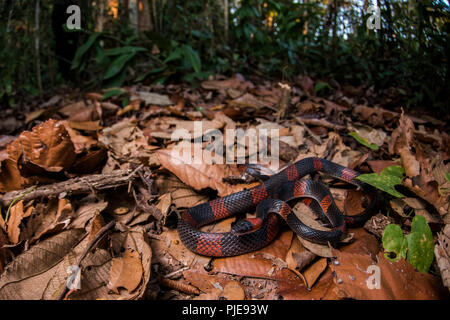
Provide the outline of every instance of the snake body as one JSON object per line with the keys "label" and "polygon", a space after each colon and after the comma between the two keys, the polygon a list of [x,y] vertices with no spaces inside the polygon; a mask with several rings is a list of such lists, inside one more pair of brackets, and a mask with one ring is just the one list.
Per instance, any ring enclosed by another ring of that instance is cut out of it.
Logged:
{"label": "snake body", "polygon": [[[279,230],[280,220],[284,220],[293,231],[300,236],[312,242],[323,244],[330,242],[333,246],[340,240],[347,227],[361,226],[374,213],[376,199],[373,199],[361,215],[353,216],[344,216],[335,203],[330,191],[321,182],[302,179],[306,175],[319,171],[354,185],[367,193],[371,192],[370,186],[363,182],[355,179],[360,173],[322,158],[313,157],[303,159],[291,165],[282,171],[272,176],[258,186],[242,191],[195,206],[181,213],[177,228],[180,239],[189,249],[201,255],[218,257],[235,256],[257,250],[269,244],[276,236]],[[294,213],[286,202],[299,197],[324,222],[332,229],[328,231],[317,230],[304,224]],[[229,233],[209,233],[198,230],[202,226],[237,214],[252,212],[256,209],[256,218],[247,218],[235,224]]]}

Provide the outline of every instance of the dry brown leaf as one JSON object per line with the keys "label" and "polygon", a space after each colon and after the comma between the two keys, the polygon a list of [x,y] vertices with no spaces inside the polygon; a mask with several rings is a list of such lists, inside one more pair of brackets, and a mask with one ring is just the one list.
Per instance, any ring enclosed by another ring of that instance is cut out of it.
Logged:
{"label": "dry brown leaf", "polygon": [[71,222],[70,227],[75,228],[85,228],[90,220],[99,212],[101,212],[108,206],[108,202],[100,200],[92,196],[87,196],[80,203],[78,208],[75,213],[75,219]]}
{"label": "dry brown leaf", "polygon": [[196,193],[193,189],[182,182],[174,175],[170,173],[170,176],[165,176],[161,175],[157,177],[154,181],[154,185],[155,185],[160,194],[170,193],[173,204],[178,208],[190,208],[197,205],[209,201],[207,196]]}
{"label": "dry brown leaf", "polygon": [[376,127],[384,127],[394,120],[398,117],[398,113],[393,112],[385,109],[379,108],[373,108],[361,105],[357,105],[353,110],[353,114],[357,119],[366,121],[370,124]]}
{"label": "dry brown leaf", "polygon": [[103,129],[99,140],[107,149],[111,151],[115,158],[124,162],[128,162],[133,159],[136,159],[140,161],[147,158],[147,162],[150,162],[152,151],[154,147],[149,146],[146,138],[142,132],[132,120],[128,119],[123,119],[122,121],[117,123],[110,127]]}
{"label": "dry brown leaf", "polygon": [[[331,268],[334,272],[335,276],[334,280],[336,284],[338,296],[342,298],[388,300],[423,300],[448,298],[448,291],[443,288],[440,279],[429,274],[425,274],[414,270],[414,267],[402,259],[396,262],[390,262],[385,258],[383,253],[379,253],[374,261],[369,255],[341,252],[334,250],[337,259],[331,264]],[[376,278],[377,273],[380,279]]]}
{"label": "dry brown leaf", "polygon": [[364,210],[363,204],[363,200],[365,196],[364,192],[360,190],[353,190],[353,189],[347,191],[347,197],[345,198],[344,205],[344,210],[345,214],[350,215],[356,215],[361,214]]}
{"label": "dry brown leaf", "polygon": [[[239,176],[240,173],[236,166],[221,164],[210,165],[204,162],[197,164],[190,160],[184,158],[182,153],[180,157],[175,151],[172,155],[172,150],[168,149],[163,149],[156,152],[159,160],[163,166],[177,176],[182,181],[196,190],[201,190],[208,187],[218,191],[218,195],[222,197],[242,190],[253,186],[257,184],[252,185],[242,184],[232,185],[222,181],[222,179],[231,176]],[[186,147],[182,147],[181,151],[184,152],[187,148],[191,148],[190,143]]]}
{"label": "dry brown leaf", "polygon": [[[294,213],[302,222],[311,227],[316,229],[326,231],[331,229],[323,227],[321,223],[314,219],[314,216],[311,211],[310,208],[303,203],[299,202],[292,208]],[[323,257],[332,257],[331,250],[329,246],[315,243],[309,241],[297,235],[296,235],[300,241],[303,246],[316,255]]]}
{"label": "dry brown leaf", "polygon": [[8,236],[11,243],[16,244],[19,242],[19,237],[21,231],[19,227],[24,217],[30,214],[34,207],[30,206],[26,209],[26,212],[24,212],[23,200],[20,201],[13,205],[10,210],[10,214],[9,218],[7,222],[7,226]]}
{"label": "dry brown leaf", "polygon": [[394,165],[399,165],[399,163],[394,161],[388,160],[374,160],[370,161],[367,161],[368,164],[374,173],[380,174],[382,170],[386,168],[387,167]]}
{"label": "dry brown leaf", "polygon": [[[106,287],[110,279],[110,271],[112,263],[111,255],[108,250],[98,248],[89,253],[83,261],[81,265],[82,273],[80,289],[69,294],[68,298],[72,300],[87,300],[104,299],[109,300],[116,299],[125,300],[138,299],[142,297],[150,279],[152,252],[144,231],[141,227],[135,227],[129,231],[128,234],[124,234],[125,240],[122,236],[122,243],[124,248],[131,249],[138,254],[142,269],[140,276],[141,281],[131,294],[127,289],[121,289],[117,287],[119,295]],[[86,236],[85,241],[76,247],[76,251],[77,255],[83,253],[89,240]],[[115,233],[112,235],[120,235],[120,233]]]}
{"label": "dry brown leaf", "polygon": [[203,81],[201,84],[202,88],[209,90],[224,90],[228,89],[241,90],[245,90],[249,88],[253,88],[254,87],[252,83],[235,77],[225,80],[215,80]]}
{"label": "dry brown leaf", "polygon": [[90,223],[89,240],[91,240],[95,237],[98,232],[105,224],[103,217],[99,211],[97,211],[97,212],[92,220],[91,225]]}
{"label": "dry brown leaf", "polygon": [[120,258],[113,258],[110,271],[110,278],[107,287],[113,291],[117,294],[119,293],[118,289],[119,287],[126,288],[130,293],[134,291],[137,287],[141,281],[143,272],[142,264],[139,255],[139,253],[130,249],[127,249]]}
{"label": "dry brown leaf", "polygon": [[194,286],[201,290],[203,292],[208,292],[214,288],[217,288],[214,286],[219,286],[223,288],[228,281],[229,281],[230,277],[229,275],[217,274],[209,274],[205,271],[203,267],[199,267],[199,268],[187,270],[183,272],[183,275],[186,280]]}
{"label": "dry brown leaf", "polygon": [[0,191],[10,191],[19,189],[31,183],[32,180],[23,178],[20,173],[26,170],[28,176],[35,174],[39,175],[39,181],[45,182],[52,180],[47,177],[48,172],[58,172],[69,169],[74,162],[76,157],[73,144],[65,128],[60,121],[53,120],[49,120],[35,127],[30,131],[25,131],[12,143],[7,146],[8,158],[0,163]]}
{"label": "dry brown leaf", "polygon": [[72,121],[70,120],[66,122],[68,123],[68,124],[72,129],[86,131],[97,131],[102,129],[101,125],[100,127],[100,122],[99,120],[95,121]]}
{"label": "dry brown leaf", "polygon": [[405,218],[412,218],[413,216],[411,211],[406,211],[409,210],[414,209],[414,214],[424,216],[428,224],[429,223],[442,223],[441,219],[440,217],[436,217],[429,213],[426,208],[426,204],[423,200],[416,198],[403,198],[399,199],[394,199],[390,200],[391,208],[401,216]]}
{"label": "dry brown leaf", "polygon": [[326,258],[322,258],[312,264],[308,267],[302,273],[306,282],[305,284],[309,289],[313,287],[318,278],[319,278],[326,269],[328,265],[327,263],[327,259]]}
{"label": "dry brown leaf", "polygon": [[135,98],[137,98],[143,101],[147,105],[157,105],[164,106],[173,105],[173,103],[169,98],[168,96],[150,92],[138,91],[137,91],[131,96],[130,100],[132,100]]}
{"label": "dry brown leaf", "polygon": [[311,78],[307,76],[303,76],[300,80],[299,84],[308,96],[313,96],[315,95],[314,86],[314,82]]}
{"label": "dry brown leaf", "polygon": [[59,232],[67,227],[70,223],[71,219],[75,217],[75,213],[69,200],[63,198],[59,199],[51,199],[48,205],[44,207],[40,205],[36,207],[36,212],[31,216],[26,225],[27,233],[34,235],[29,242],[33,243],[44,237],[50,234]]}
{"label": "dry brown leaf", "polygon": [[444,285],[450,290],[450,224],[448,224],[443,228],[442,232],[438,233],[438,240],[435,246],[434,252],[435,254],[436,260],[442,279]]}
{"label": "dry brown leaf", "polygon": [[164,194],[158,198],[158,202],[157,202],[156,206],[160,211],[163,215],[164,217],[167,216],[170,206],[172,202],[171,195],[170,193],[166,193]]}
{"label": "dry brown leaf", "polygon": [[[240,276],[279,280],[299,282],[303,283],[303,281],[299,279],[295,273],[288,269],[286,263],[284,261],[292,240],[292,231],[287,231],[283,232],[270,244],[266,247],[251,253],[233,257],[221,258],[217,258],[214,262],[214,267],[213,271],[236,275]],[[277,259],[283,262],[284,266],[279,267],[275,264]]]}
{"label": "dry brown leaf", "polygon": [[230,281],[225,284],[221,297],[226,299],[227,300],[244,300],[245,298],[245,294],[244,290],[238,281]]}
{"label": "dry brown leaf", "polygon": [[301,243],[297,236],[293,238],[293,239],[285,260],[287,264],[289,269],[294,270],[303,271],[301,270],[315,259],[316,255],[305,248]]}
{"label": "dry brown leaf", "polygon": [[[22,300],[29,299],[33,300],[42,299],[47,286],[49,282],[65,257],[79,240],[85,230],[78,229],[72,229],[60,233],[33,246],[28,250],[18,256],[6,267],[4,272],[0,278],[0,299],[5,300]],[[67,278],[66,269],[62,269]]]}
{"label": "dry brown leaf", "polygon": [[277,293],[282,296],[284,300],[339,300],[338,296],[335,294],[334,289],[336,285],[333,281],[332,273],[329,267],[313,287],[312,289],[308,290],[308,288],[304,285],[303,281],[295,283],[284,281],[278,281],[278,286]]}

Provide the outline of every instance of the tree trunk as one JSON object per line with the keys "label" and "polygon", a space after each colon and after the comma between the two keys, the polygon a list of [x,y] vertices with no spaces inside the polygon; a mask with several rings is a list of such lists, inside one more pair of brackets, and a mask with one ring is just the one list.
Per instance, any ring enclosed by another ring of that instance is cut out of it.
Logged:
{"label": "tree trunk", "polygon": [[35,44],[36,64],[36,68],[37,84],[40,94],[42,94],[42,86],[41,75],[40,56],[40,38],[39,34],[40,28],[40,23],[39,19],[40,15],[40,0],[36,0],[35,11]]}
{"label": "tree trunk", "polygon": [[150,9],[149,5],[148,0],[139,0],[138,3],[138,31],[142,32],[145,31],[152,31],[153,27],[150,15]]}

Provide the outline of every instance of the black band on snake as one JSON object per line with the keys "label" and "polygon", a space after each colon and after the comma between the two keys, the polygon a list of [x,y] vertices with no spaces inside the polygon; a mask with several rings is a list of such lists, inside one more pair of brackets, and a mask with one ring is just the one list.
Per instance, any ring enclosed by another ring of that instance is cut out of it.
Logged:
{"label": "black band on snake", "polygon": [[[309,174],[320,171],[332,177],[345,181],[358,187],[367,194],[372,193],[372,188],[364,182],[354,179],[360,174],[353,170],[321,158],[312,157],[303,159],[291,165],[258,186],[201,204],[182,212],[177,226],[180,239],[190,250],[202,255],[220,257],[239,255],[257,250],[269,244],[277,235],[281,219],[285,221],[296,234],[305,239],[315,243],[336,245],[344,234],[347,227],[362,226],[373,213],[376,208],[376,195],[361,215],[353,216],[346,216],[340,211],[327,187],[322,182],[300,179]],[[300,197],[321,220],[332,228],[328,231],[317,230],[306,225],[296,216],[286,202]],[[256,209],[256,218],[247,218],[238,222],[232,227],[231,232],[223,233],[208,233],[200,231],[199,227],[221,219],[242,213],[252,212]]]}

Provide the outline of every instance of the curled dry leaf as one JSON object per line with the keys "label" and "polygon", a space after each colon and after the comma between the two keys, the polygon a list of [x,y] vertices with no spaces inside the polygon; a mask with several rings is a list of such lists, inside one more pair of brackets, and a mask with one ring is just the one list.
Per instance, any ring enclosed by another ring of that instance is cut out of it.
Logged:
{"label": "curled dry leaf", "polygon": [[120,258],[113,258],[110,271],[110,278],[107,287],[113,291],[117,294],[119,293],[118,289],[119,287],[126,288],[130,293],[134,291],[140,283],[142,278],[143,272],[142,264],[138,252],[130,249],[127,249]]}
{"label": "curled dry leaf", "polygon": [[302,269],[312,262],[316,256],[315,254],[305,248],[299,241],[298,237],[294,237],[293,239],[285,260],[287,264],[289,269],[294,270],[302,271]]}
{"label": "curled dry leaf", "polygon": [[385,229],[387,225],[394,223],[394,219],[391,218],[384,215],[380,213],[377,213],[379,214],[373,216],[365,223],[364,228],[366,230],[380,239],[381,239]]}
{"label": "curled dry leaf", "polygon": [[327,259],[326,258],[322,258],[312,264],[308,267],[302,273],[304,277],[306,283],[305,284],[309,289],[313,287],[313,286],[326,269],[328,265],[327,263]]}
{"label": "curled dry leaf", "polygon": [[75,213],[75,217],[71,223],[71,228],[84,228],[93,217],[98,213],[103,211],[107,206],[108,202],[100,200],[92,196],[86,196],[82,201]]}
{"label": "curled dry leaf", "polygon": [[218,196],[225,196],[242,190],[251,187],[252,185],[241,184],[233,185],[223,182],[223,178],[240,175],[240,173],[236,166],[221,164],[210,165],[205,162],[196,163],[193,156],[186,159],[183,157],[184,153],[193,148],[190,144],[183,144],[180,149],[173,151],[175,149],[169,149],[159,150],[156,152],[159,160],[163,166],[165,168],[173,173],[182,181],[196,190],[201,190],[209,187],[218,191]]}
{"label": "curled dry leaf", "polygon": [[[314,216],[309,207],[300,202],[294,206],[293,211],[297,217],[304,223],[309,226],[316,229],[326,231],[331,229],[323,227],[321,223],[314,219]],[[332,257],[332,255],[330,247],[326,245],[323,245],[311,242],[299,236],[297,236],[303,246],[316,255],[323,257]]]}
{"label": "curled dry leaf", "polygon": [[24,212],[24,207],[23,200],[20,201],[13,205],[10,210],[10,214],[9,218],[7,222],[7,230],[9,239],[12,244],[17,244],[19,241],[20,231],[21,233],[20,227],[19,227],[22,222],[22,218],[29,216],[34,208],[33,206],[28,206]]}
{"label": "curled dry leaf", "polygon": [[373,108],[361,105],[357,105],[353,110],[353,114],[356,118],[360,120],[364,120],[368,122],[372,125],[376,127],[383,127],[395,120],[398,116],[398,113],[393,112],[385,109],[379,108]]}
{"label": "curled dry leaf", "polygon": [[24,179],[22,172],[26,172],[26,176],[39,175],[39,180],[46,181],[46,176],[50,172],[58,172],[69,169],[74,162],[76,157],[74,146],[64,126],[60,121],[53,120],[49,120],[35,127],[30,131],[25,131],[13,142],[7,146],[8,158],[4,160],[0,163],[0,191],[10,191],[19,189],[31,183],[31,179]]}
{"label": "curled dry leaf", "polygon": [[60,232],[68,226],[71,220],[75,217],[75,213],[69,200],[64,198],[60,199],[51,199],[47,206],[37,205],[35,210],[26,224],[26,233],[32,236],[30,242],[33,243],[45,236]]}
{"label": "curled dry leaf", "polygon": [[[399,199],[393,199],[389,201],[393,210],[401,216],[405,218],[412,218],[413,214],[424,216],[428,224],[429,223],[442,223],[441,217],[430,214],[426,208],[426,203],[422,200],[418,198],[403,198]],[[411,209],[413,209],[413,213]]]}

